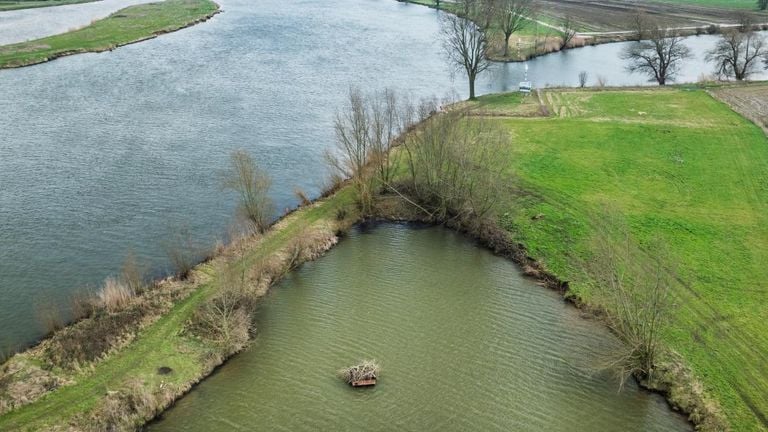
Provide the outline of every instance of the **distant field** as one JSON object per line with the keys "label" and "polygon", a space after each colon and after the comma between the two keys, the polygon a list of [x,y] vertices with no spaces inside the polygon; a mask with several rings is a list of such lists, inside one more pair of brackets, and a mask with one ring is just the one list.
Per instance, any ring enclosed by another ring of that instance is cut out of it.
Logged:
{"label": "distant field", "polygon": [[736,111],[740,113],[764,129],[768,134],[768,85],[762,83],[745,86],[724,86],[726,87],[711,90],[712,94],[729,105]]}
{"label": "distant field", "polygon": [[167,0],[159,3],[151,3],[133,6],[118,11],[106,18],[99,20],[84,28],[70,32],[36,40],[10,45],[0,46],[0,68],[22,66],[44,62],[65,55],[86,52],[95,52],[113,49],[119,46],[149,38],[159,34],[177,30],[215,13],[219,6],[211,0]]}
{"label": "distant field", "polygon": [[707,6],[724,8],[729,9],[756,9],[757,1],[747,0],[658,0],[659,2],[663,2],[677,4],[689,4]]}
{"label": "distant field", "polygon": [[672,262],[676,264],[681,282],[674,290],[676,307],[673,326],[663,336],[670,347],[683,355],[712,396],[718,399],[734,431],[768,431],[768,306],[768,179],[768,140],[762,130],[701,90],[670,89],[627,91],[550,91],[542,97],[552,116],[528,118],[536,110],[521,103],[519,95],[494,95],[480,98],[478,104],[513,135],[513,144],[503,157],[530,195],[505,199],[500,222],[553,272],[572,282],[572,289],[585,299],[591,298],[579,263],[589,259],[592,238],[605,218],[604,206],[608,205],[623,216],[633,236],[645,246],[657,235],[667,241]]}
{"label": "distant field", "polygon": [[40,0],[18,1],[14,1],[0,0],[0,12],[4,11],[22,9],[47,7],[91,2],[99,0]]}

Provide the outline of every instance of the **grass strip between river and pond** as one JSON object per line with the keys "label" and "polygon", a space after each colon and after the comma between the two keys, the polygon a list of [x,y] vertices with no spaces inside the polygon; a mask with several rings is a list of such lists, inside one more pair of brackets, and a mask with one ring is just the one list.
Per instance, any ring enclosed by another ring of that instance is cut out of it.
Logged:
{"label": "grass strip between river and pond", "polygon": [[210,0],[166,0],[161,2],[136,5],[122,9],[103,19],[95,21],[86,27],[61,34],[25,42],[0,46],[0,68],[22,67],[45,62],[64,56],[89,52],[103,52],[125,45],[153,38],[159,35],[179,30],[206,20],[219,12],[219,5]]}

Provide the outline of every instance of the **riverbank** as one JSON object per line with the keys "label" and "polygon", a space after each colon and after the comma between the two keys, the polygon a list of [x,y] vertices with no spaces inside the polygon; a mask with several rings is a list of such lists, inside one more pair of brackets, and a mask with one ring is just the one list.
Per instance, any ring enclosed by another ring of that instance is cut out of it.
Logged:
{"label": "riverbank", "polygon": [[[684,387],[703,389],[703,402],[715,420],[705,429],[718,431],[720,418],[734,430],[768,430],[768,381],[762,369],[768,358],[768,340],[762,330],[766,318],[765,291],[753,281],[765,280],[768,246],[764,173],[768,171],[768,149],[763,131],[702,89],[686,86],[666,89],[552,90],[525,99],[516,94],[487,96],[468,106],[478,115],[500,124],[515,137],[513,146],[502,157],[510,161],[510,184],[517,184],[524,193],[510,192],[501,197],[498,224],[537,261],[560,280],[568,281],[568,295],[580,303],[590,304],[594,296],[590,278],[585,276],[584,265],[596,253],[594,236],[605,234],[610,213],[620,214],[628,230],[643,248],[650,248],[655,238],[664,239],[678,283],[672,288],[675,302],[672,324],[662,337],[673,358],[679,355],[699,382]],[[674,405],[689,398],[679,387],[668,392]],[[691,415],[691,421],[707,424],[700,411]],[[762,89],[765,84],[752,84],[748,88]],[[622,243],[614,232],[611,242]],[[649,261],[655,251],[646,249]]]}
{"label": "riverbank", "polygon": [[[768,30],[768,13],[747,10],[741,5],[736,5],[732,8],[719,3],[702,4],[694,1],[671,0],[667,2],[647,2],[629,5],[621,1],[613,0],[598,3],[581,0],[554,1],[542,0],[538,15],[509,39],[508,55],[504,55],[504,39],[498,28],[492,22],[489,31],[489,43],[488,58],[497,62],[521,62],[563,50],[561,25],[565,16],[571,18],[576,34],[565,49],[636,40],[636,31],[632,26],[634,15],[640,7],[649,15],[656,17],[660,24],[684,37],[718,34],[726,29],[739,27],[738,13],[749,14],[756,30]],[[441,2],[439,9],[462,16],[463,12],[455,3]],[[398,0],[404,2],[438,9],[436,0]]]}
{"label": "riverbank", "polygon": [[[768,384],[761,371],[768,348],[762,325],[765,321],[764,292],[751,282],[768,276],[761,264],[766,261],[768,203],[761,192],[762,173],[768,172],[768,149],[763,131],[697,87],[659,89],[548,90],[533,98],[512,94],[489,95],[458,106],[501,126],[515,139],[499,156],[510,165],[502,174],[505,187],[497,197],[497,216],[487,223],[466,227],[447,221],[448,226],[465,231],[491,249],[518,262],[526,274],[563,293],[572,302],[589,311],[594,300],[590,277],[582,265],[595,254],[594,235],[603,232],[607,206],[623,217],[632,236],[646,249],[657,235],[665,239],[678,282],[673,288],[675,307],[671,326],[662,334],[667,351],[647,387],[661,392],[703,430],[765,430]],[[171,280],[160,283],[135,304],[154,305],[152,315],[142,316],[131,335],[118,332],[89,361],[61,362],[80,341],[94,339],[88,329],[102,322],[113,322],[115,314],[102,314],[66,328],[34,348],[14,357],[0,369],[0,410],[11,410],[0,417],[0,428],[18,430],[57,429],[69,423],[81,428],[134,428],[154,417],[231,355],[247,346],[247,334],[233,344],[221,345],[190,331],[190,323],[201,308],[219,293],[231,270],[247,275],[257,300],[274,281],[300,262],[315,257],[337,242],[338,234],[359,220],[352,188],[346,188],[282,219],[263,238],[251,237],[226,248],[212,260],[194,269],[188,281]],[[424,220],[422,213],[394,196],[383,196],[376,204],[374,215],[387,219]]]}
{"label": "riverbank", "polygon": [[162,2],[137,5],[122,9],[107,17],[79,30],[22,43],[0,46],[0,69],[28,66],[53,60],[60,57],[89,52],[100,52],[112,50],[118,47],[154,38],[162,34],[173,32],[206,21],[221,11],[219,5],[210,0],[166,0]]}
{"label": "riverbank", "polygon": [[[108,313],[103,311],[63,329],[33,348],[11,358],[0,370],[0,413],[0,430],[133,430],[152,419],[246,344],[226,345],[198,336],[191,326],[197,313],[222,290],[232,272],[242,273],[247,280],[253,302],[264,295],[272,284],[301,262],[316,258],[337,242],[337,234],[347,229],[358,218],[351,190],[344,188],[329,197],[297,210],[278,221],[262,236],[252,236],[234,242],[210,260],[194,268],[186,279],[171,278],[157,283],[120,310]],[[142,317],[134,332],[125,335],[120,325],[106,339],[102,333],[113,327],[110,322],[127,320],[125,315],[134,316],[137,308],[146,309],[146,305],[156,305],[155,313]],[[65,362],[61,360],[73,357],[94,339],[111,341],[91,361]]]}
{"label": "riverbank", "polygon": [[43,0],[35,1],[37,0],[18,1],[0,0],[0,12],[5,11],[37,8],[48,7],[52,7],[64,5],[86,3],[98,0]]}

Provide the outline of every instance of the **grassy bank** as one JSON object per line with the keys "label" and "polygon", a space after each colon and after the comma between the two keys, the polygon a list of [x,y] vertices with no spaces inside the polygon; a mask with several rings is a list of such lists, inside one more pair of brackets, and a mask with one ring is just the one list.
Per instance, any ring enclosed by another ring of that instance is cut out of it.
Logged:
{"label": "grassy bank", "polygon": [[23,9],[37,8],[57,6],[92,2],[98,0],[30,0],[14,1],[0,0],[0,12],[5,11]]}
{"label": "grassy bank", "polygon": [[206,20],[219,11],[219,6],[211,0],[166,0],[162,2],[132,6],[118,11],[106,18],[96,21],[84,28],[66,33],[36,40],[15,44],[0,46],[0,68],[9,68],[27,66],[52,60],[63,56],[89,52],[100,52],[114,49],[117,47],[156,37],[158,35],[178,30]]}
{"label": "grassy bank", "polygon": [[[59,388],[47,392],[41,397],[0,416],[0,430],[36,431],[41,430],[112,430],[132,429],[140,426],[160,412],[233,353],[204,338],[195,337],[188,327],[193,315],[220,290],[226,272],[247,272],[251,276],[251,269],[263,269],[268,262],[273,272],[264,283],[260,279],[257,296],[263,295],[268,287],[293,266],[306,259],[312,259],[335,243],[336,233],[356,220],[354,200],[349,190],[343,189],[331,197],[299,210],[284,218],[262,236],[250,237],[230,246],[211,261],[197,267],[186,281],[169,281],[155,289],[172,290],[177,293],[168,311],[152,322],[148,323],[121,348],[116,348],[94,362],[68,369],[46,366],[45,351],[57,338],[58,334],[40,346],[15,356],[5,365],[0,378],[0,390],[11,392],[15,383],[31,385],[40,380],[33,377],[47,373],[59,381]],[[299,239],[303,248],[298,254],[292,249]]]}
{"label": "grassy bank", "polygon": [[593,254],[591,238],[602,229],[606,205],[623,215],[632,235],[647,247],[658,236],[668,243],[670,259],[677,267],[679,283],[674,290],[676,307],[672,326],[662,336],[667,345],[685,359],[710,395],[715,396],[734,431],[768,431],[768,336],[764,333],[768,310],[765,306],[768,251],[768,142],[762,130],[701,90],[664,89],[656,90],[582,91],[546,91],[541,98],[551,117],[524,117],[540,111],[535,97],[523,100],[517,95],[495,95],[482,98],[474,107],[511,133],[514,143],[501,157],[508,161],[509,173],[528,193],[503,197],[499,223],[553,274],[570,282],[571,294],[589,303],[591,295],[582,266]]}

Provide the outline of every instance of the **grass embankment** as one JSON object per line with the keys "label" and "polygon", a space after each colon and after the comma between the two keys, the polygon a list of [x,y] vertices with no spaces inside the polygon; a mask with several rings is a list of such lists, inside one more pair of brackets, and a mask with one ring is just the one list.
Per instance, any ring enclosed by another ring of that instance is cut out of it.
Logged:
{"label": "grass embankment", "polygon": [[117,47],[149,39],[190,26],[208,19],[219,11],[219,5],[210,0],[166,0],[162,2],[138,5],[121,9],[108,17],[94,22],[89,26],[66,33],[22,43],[0,46],[0,68],[22,67],[52,60],[63,56],[88,52],[99,52],[111,50]]}
{"label": "grass embankment", "polygon": [[513,144],[502,157],[509,161],[509,170],[530,194],[504,197],[499,223],[551,272],[570,283],[572,294],[589,303],[591,293],[584,282],[583,261],[591,258],[590,241],[600,230],[606,204],[624,216],[632,236],[647,247],[657,235],[665,240],[680,282],[673,290],[676,305],[672,326],[662,335],[666,345],[681,354],[709,393],[717,399],[733,431],[768,431],[768,306],[768,287],[768,161],[768,141],[762,130],[701,90],[671,89],[663,90],[581,91],[547,91],[542,98],[552,115],[547,118],[521,118],[537,112],[538,104],[532,96],[522,104],[519,95],[494,95],[481,98],[475,105],[513,134]]}
{"label": "grass embankment", "polygon": [[[187,327],[195,312],[219,291],[223,278],[222,269],[239,273],[257,267],[266,260],[272,260],[273,267],[290,266],[287,249],[299,239],[304,245],[317,239],[315,253],[320,253],[330,245],[338,230],[347,227],[357,219],[353,197],[349,189],[343,189],[330,197],[303,208],[282,219],[261,237],[249,238],[233,245],[212,261],[197,267],[186,282],[188,295],[175,303],[170,311],[138,333],[132,342],[101,360],[70,371],[55,368],[51,371],[70,383],[48,393],[37,400],[0,416],[0,430],[18,431],[67,430],[70,425],[77,430],[105,430],[104,421],[111,415],[119,417],[119,429],[138,427],[155,416],[223,361],[221,348],[207,340],[192,336]],[[12,358],[9,364],[25,364],[20,373],[27,373],[41,363],[41,350],[33,349]],[[169,368],[170,373],[161,373],[161,368]],[[341,221],[339,215],[348,215]]]}
{"label": "grass embankment", "polygon": [[23,9],[37,8],[57,6],[92,2],[98,0],[30,0],[14,1],[0,0],[0,12],[5,11]]}

